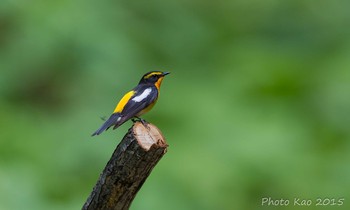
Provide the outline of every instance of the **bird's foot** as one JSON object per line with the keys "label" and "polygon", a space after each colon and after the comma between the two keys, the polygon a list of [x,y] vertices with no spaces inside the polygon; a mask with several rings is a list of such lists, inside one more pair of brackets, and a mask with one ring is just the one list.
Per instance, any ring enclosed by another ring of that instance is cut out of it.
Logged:
{"label": "bird's foot", "polygon": [[145,120],[139,117],[134,117],[136,118],[131,119],[133,123],[137,122],[141,122],[143,125],[145,127],[149,130],[150,129],[148,125],[150,123]]}

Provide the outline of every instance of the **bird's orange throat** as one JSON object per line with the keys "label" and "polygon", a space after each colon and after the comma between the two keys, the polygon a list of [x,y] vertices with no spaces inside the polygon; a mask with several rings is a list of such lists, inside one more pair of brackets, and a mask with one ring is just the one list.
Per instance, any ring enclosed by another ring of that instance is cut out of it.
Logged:
{"label": "bird's orange throat", "polygon": [[160,77],[155,84],[155,85],[157,88],[159,92],[160,88],[162,81],[164,78],[165,77]]}

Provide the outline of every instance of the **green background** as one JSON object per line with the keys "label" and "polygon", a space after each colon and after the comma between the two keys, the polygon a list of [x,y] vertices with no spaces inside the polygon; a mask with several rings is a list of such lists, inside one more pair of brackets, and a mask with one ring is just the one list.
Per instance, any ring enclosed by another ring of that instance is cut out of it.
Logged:
{"label": "green background", "polygon": [[[100,117],[109,116],[124,93],[134,87],[144,73],[155,69],[172,72],[163,81],[161,95],[156,106],[144,118],[161,128],[169,144],[168,152],[155,168],[133,202],[131,209],[165,209],[169,210],[196,209],[206,210],[221,209],[349,209],[350,195],[350,20],[350,1],[270,0],[232,1],[220,0],[162,1],[158,0],[140,1],[105,1],[77,0],[47,1],[1,0],[0,7],[0,210],[46,209],[61,210],[80,209],[91,191],[114,149],[130,126],[130,121],[117,130],[106,132],[96,138],[90,136],[103,122]],[[291,200],[288,207],[261,206],[263,197]],[[345,199],[343,206],[316,206],[316,198]],[[293,206],[293,198],[312,199],[312,205],[304,208]]]}

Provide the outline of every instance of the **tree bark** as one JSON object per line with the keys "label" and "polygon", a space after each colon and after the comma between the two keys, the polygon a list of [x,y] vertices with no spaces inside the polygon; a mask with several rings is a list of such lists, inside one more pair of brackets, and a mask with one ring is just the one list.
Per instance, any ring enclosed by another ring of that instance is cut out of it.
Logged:
{"label": "tree bark", "polygon": [[92,191],[86,202],[82,208],[84,210],[122,210],[129,209],[130,205],[139,189],[140,189],[154,167],[166,152],[168,146],[163,136],[160,131],[156,126],[149,124],[145,127],[142,123],[136,122],[129,130],[115,150]]}

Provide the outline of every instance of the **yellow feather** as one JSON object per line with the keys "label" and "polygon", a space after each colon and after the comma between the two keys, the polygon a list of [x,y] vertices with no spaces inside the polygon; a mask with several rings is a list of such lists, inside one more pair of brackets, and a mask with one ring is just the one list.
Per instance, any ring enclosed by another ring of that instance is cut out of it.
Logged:
{"label": "yellow feather", "polygon": [[146,113],[152,109],[156,102],[155,100],[154,102],[149,105],[149,106],[142,110],[138,113],[137,114],[136,116],[140,117],[142,115]]}
{"label": "yellow feather", "polygon": [[135,93],[135,91],[131,90],[133,91],[130,91],[124,95],[122,99],[120,100],[113,113],[117,113],[118,111],[118,113],[122,112],[122,111],[127,103],[130,99]]}
{"label": "yellow feather", "polygon": [[145,77],[144,75],[144,78],[147,79],[154,75],[160,75],[163,73],[161,72],[153,72],[149,74],[148,73]]}

